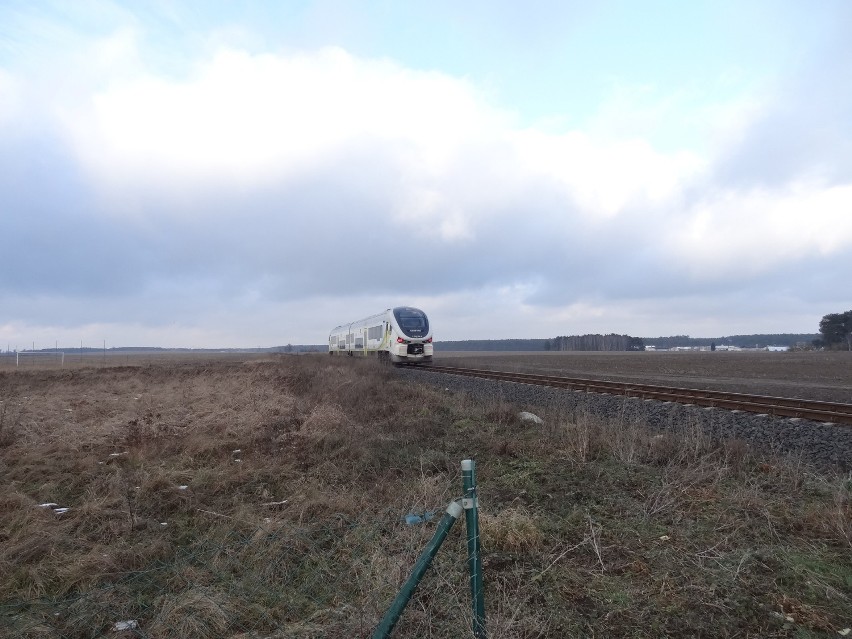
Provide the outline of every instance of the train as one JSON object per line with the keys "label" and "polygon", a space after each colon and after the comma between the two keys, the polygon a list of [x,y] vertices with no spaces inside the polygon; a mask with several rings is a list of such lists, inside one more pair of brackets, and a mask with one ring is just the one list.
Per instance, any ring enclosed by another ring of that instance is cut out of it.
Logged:
{"label": "train", "polygon": [[353,355],[375,356],[381,361],[396,364],[418,364],[431,363],[433,356],[433,339],[428,317],[422,310],[407,305],[389,309],[361,320],[337,326],[330,332],[328,346],[330,355]]}

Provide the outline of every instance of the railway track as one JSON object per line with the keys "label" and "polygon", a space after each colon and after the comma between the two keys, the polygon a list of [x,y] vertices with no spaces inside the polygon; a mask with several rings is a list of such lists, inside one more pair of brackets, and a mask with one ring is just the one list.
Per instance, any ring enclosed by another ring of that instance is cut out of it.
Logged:
{"label": "railway track", "polygon": [[425,367],[430,371],[517,383],[537,385],[588,392],[625,396],[763,414],[779,417],[804,419],[847,426],[852,425],[852,404],[817,401],[709,390],[681,388],[635,383],[508,372],[445,366],[432,364]]}

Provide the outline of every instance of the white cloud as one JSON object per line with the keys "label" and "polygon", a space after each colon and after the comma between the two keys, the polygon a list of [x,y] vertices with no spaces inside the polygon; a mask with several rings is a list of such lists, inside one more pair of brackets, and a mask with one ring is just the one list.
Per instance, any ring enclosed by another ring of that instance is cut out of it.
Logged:
{"label": "white cloud", "polygon": [[765,188],[742,191],[726,190],[696,203],[668,233],[667,244],[681,264],[688,264],[694,276],[704,279],[726,279],[732,276],[747,277],[767,272],[783,264],[813,256],[829,256],[852,249],[852,185],[830,187],[819,183],[796,183],[783,188],[769,190]]}
{"label": "white cloud", "polygon": [[22,112],[22,98],[20,94],[21,89],[18,80],[10,73],[0,67],[0,128],[10,124],[19,118]]}
{"label": "white cloud", "polygon": [[194,76],[181,82],[147,75],[109,87],[93,96],[91,104],[66,115],[66,123],[78,152],[96,177],[125,187],[151,180],[223,180],[240,184],[268,183],[294,173],[308,171],[351,144],[375,144],[401,147],[416,169],[440,173],[458,141],[467,139],[497,117],[478,101],[475,91],[463,81],[436,73],[413,72],[386,61],[360,61],[339,48],[327,48],[316,53],[287,56],[253,55],[237,50],[225,50],[197,66]]}
{"label": "white cloud", "polygon": [[[600,140],[578,131],[563,135],[549,135],[534,129],[514,130],[511,116],[487,104],[468,82],[435,72],[415,72],[388,61],[359,59],[337,48],[293,55],[253,55],[237,50],[225,50],[198,65],[192,77],[179,81],[146,74],[111,85],[63,116],[74,146],[98,187],[120,192],[125,200],[129,191],[157,189],[162,192],[229,188],[253,188],[324,170],[338,158],[358,148],[374,150],[397,174],[383,182],[386,192],[396,201],[394,216],[401,222],[426,216],[434,218],[442,236],[450,241],[473,237],[478,216],[523,192],[532,181],[546,180],[589,216],[615,217],[636,201],[654,206],[676,195],[683,183],[702,171],[705,161],[690,152],[660,153],[642,139]],[[116,35],[99,47],[116,48],[131,60],[133,38]]]}
{"label": "white cloud", "polygon": [[636,203],[657,206],[676,195],[682,187],[702,170],[704,162],[694,154],[682,151],[666,155],[655,150],[648,142],[638,139],[607,141],[597,140],[582,132],[555,136],[532,130],[514,134],[519,164],[531,173],[549,177],[564,185],[567,194],[574,198],[586,213],[594,216],[613,217],[625,211],[629,204]]}

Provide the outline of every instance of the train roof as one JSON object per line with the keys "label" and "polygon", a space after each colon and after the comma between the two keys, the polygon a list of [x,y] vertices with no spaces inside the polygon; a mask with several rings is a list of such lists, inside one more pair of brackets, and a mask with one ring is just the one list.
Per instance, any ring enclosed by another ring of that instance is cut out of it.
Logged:
{"label": "train roof", "polygon": [[395,314],[399,311],[403,311],[416,312],[426,317],[426,313],[417,307],[409,306],[397,306],[373,315],[347,323],[336,326],[331,330],[331,333],[335,333],[350,330],[348,329],[354,325],[362,325],[372,320],[380,321],[391,314]]}

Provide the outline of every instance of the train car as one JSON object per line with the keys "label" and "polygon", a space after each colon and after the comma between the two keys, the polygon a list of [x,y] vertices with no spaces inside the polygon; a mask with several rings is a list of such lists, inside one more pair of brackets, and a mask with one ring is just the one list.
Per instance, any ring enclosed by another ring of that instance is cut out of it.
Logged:
{"label": "train car", "polygon": [[409,363],[418,364],[431,362],[433,355],[433,340],[429,321],[425,313],[417,308],[404,306],[393,308],[361,320],[335,327],[329,335],[329,355],[353,355],[376,356],[381,360],[399,364]]}

